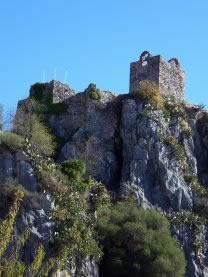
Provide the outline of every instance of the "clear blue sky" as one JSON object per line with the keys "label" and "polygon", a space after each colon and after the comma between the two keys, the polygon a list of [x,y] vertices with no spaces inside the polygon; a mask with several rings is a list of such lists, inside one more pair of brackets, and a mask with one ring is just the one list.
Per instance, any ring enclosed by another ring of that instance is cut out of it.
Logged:
{"label": "clear blue sky", "polygon": [[70,86],[78,91],[85,89],[90,82],[96,83],[98,87],[120,93],[128,92],[129,80],[129,65],[131,61],[136,61],[143,50],[148,50],[153,54],[160,54],[166,59],[178,57],[186,74],[186,100],[193,103],[204,103],[208,106],[208,82],[208,0],[148,0],[49,0],[7,0],[0,3],[0,103],[7,108],[15,106],[18,100],[27,96],[30,85],[43,79],[43,71],[46,71],[46,81],[53,79],[55,67],[57,71],[57,80],[64,81],[64,73],[68,70],[68,82]]}

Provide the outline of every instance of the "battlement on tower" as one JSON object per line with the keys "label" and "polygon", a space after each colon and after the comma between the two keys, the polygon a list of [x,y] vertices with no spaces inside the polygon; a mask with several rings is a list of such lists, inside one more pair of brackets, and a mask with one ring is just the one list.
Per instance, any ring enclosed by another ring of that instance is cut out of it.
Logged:
{"label": "battlement on tower", "polygon": [[185,72],[181,69],[179,61],[175,57],[167,62],[163,60],[162,55],[152,56],[148,51],[144,51],[141,55],[139,61],[133,62],[130,65],[130,93],[137,93],[139,88],[139,82],[144,80],[148,80],[158,85],[160,90],[161,94],[168,96],[173,96],[182,102],[184,100],[185,80]]}

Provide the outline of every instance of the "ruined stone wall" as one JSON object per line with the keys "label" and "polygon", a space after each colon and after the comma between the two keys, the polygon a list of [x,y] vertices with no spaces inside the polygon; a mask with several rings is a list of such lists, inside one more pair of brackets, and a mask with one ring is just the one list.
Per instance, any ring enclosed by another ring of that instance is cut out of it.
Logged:
{"label": "ruined stone wall", "polygon": [[45,90],[44,94],[50,94],[52,95],[53,103],[56,103],[61,102],[67,99],[73,95],[75,94],[75,90],[72,89],[67,85],[55,80],[53,80],[49,83],[46,83],[45,86]]}
{"label": "ruined stone wall", "polygon": [[173,96],[182,101],[184,98],[185,79],[185,75],[184,72],[173,64],[165,61],[161,59],[160,61],[159,70],[159,87],[162,94],[170,96]]}
{"label": "ruined stone wall", "polygon": [[148,80],[158,85],[160,90],[163,95],[172,96],[176,97],[177,99],[181,101],[184,99],[185,77],[185,73],[181,70],[179,62],[176,58],[172,59],[168,62],[164,61],[161,55],[153,56],[148,52],[144,51],[140,57],[139,61],[131,63],[130,68],[130,93],[140,92],[138,90],[139,86],[139,82],[144,80]]}
{"label": "ruined stone wall", "polygon": [[75,95],[75,90],[71,89],[68,85],[64,84],[63,85],[60,81],[52,80],[51,82],[45,83],[36,83],[30,87],[30,97],[35,96],[37,96],[43,100],[50,101],[53,103],[58,103],[64,101],[74,95]]}
{"label": "ruined stone wall", "polygon": [[145,63],[147,64],[141,62],[140,60],[136,62],[131,63],[130,68],[130,93],[138,92],[139,84],[140,81],[144,80],[148,80],[157,84],[158,86],[159,84],[159,64],[160,56],[155,56],[148,60],[149,61]]}

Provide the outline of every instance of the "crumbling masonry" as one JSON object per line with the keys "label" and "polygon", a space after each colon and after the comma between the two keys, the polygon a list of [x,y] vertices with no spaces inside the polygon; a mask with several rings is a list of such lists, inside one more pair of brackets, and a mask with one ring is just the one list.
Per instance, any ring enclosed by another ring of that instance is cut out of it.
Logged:
{"label": "crumbling masonry", "polygon": [[184,100],[185,78],[185,72],[181,69],[180,64],[177,58],[173,58],[167,62],[163,60],[162,55],[152,56],[148,51],[144,51],[141,55],[139,61],[133,62],[130,65],[130,93],[138,92],[139,82],[144,80],[148,80],[158,85],[160,90],[161,94],[168,96],[173,96],[182,102]]}

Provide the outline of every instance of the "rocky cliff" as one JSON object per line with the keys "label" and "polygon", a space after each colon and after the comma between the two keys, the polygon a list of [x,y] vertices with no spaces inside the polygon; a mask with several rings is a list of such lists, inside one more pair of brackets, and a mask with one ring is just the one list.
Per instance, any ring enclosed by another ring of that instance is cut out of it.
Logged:
{"label": "rocky cliff", "polygon": [[[93,98],[87,90],[81,93],[76,93],[64,84],[54,82],[46,84],[44,90],[53,94],[53,90],[59,96],[58,102],[65,103],[67,109],[58,113],[50,113],[48,122],[53,131],[60,139],[59,151],[56,159],[58,163],[70,159],[80,159],[85,161],[88,169],[87,174],[102,182],[110,190],[119,195],[136,195],[139,205],[145,208],[155,209],[165,214],[173,213],[176,217],[182,211],[188,214],[200,210],[206,212],[203,203],[204,197],[199,197],[197,188],[207,189],[208,183],[208,113],[198,106],[178,102],[173,99],[166,99],[166,108],[154,107],[149,103],[143,102],[128,94],[118,96],[108,91],[101,91],[99,100]],[[188,262],[187,271],[187,277],[208,276],[208,261],[207,234],[204,225],[200,225],[201,231],[197,235],[202,249],[193,247],[195,238],[192,233],[188,219],[183,218],[178,225],[173,225],[172,231],[179,241],[184,250]],[[30,258],[33,254],[35,241],[42,240],[46,246],[53,225],[47,217],[47,211],[51,209],[51,201],[44,194],[38,206],[31,207],[20,214],[16,224],[16,233],[21,232],[25,225],[29,225],[33,231],[29,249],[25,249],[24,257]],[[4,183],[6,178],[13,177],[29,191],[36,191],[38,186],[33,170],[27,157],[20,151],[11,151],[2,145],[0,151],[0,182]],[[89,261],[84,270],[89,276],[98,276],[98,268]],[[23,108],[28,100],[19,101],[18,110]],[[197,185],[193,185],[193,178],[197,179]],[[67,276],[67,271],[58,276]]]}

